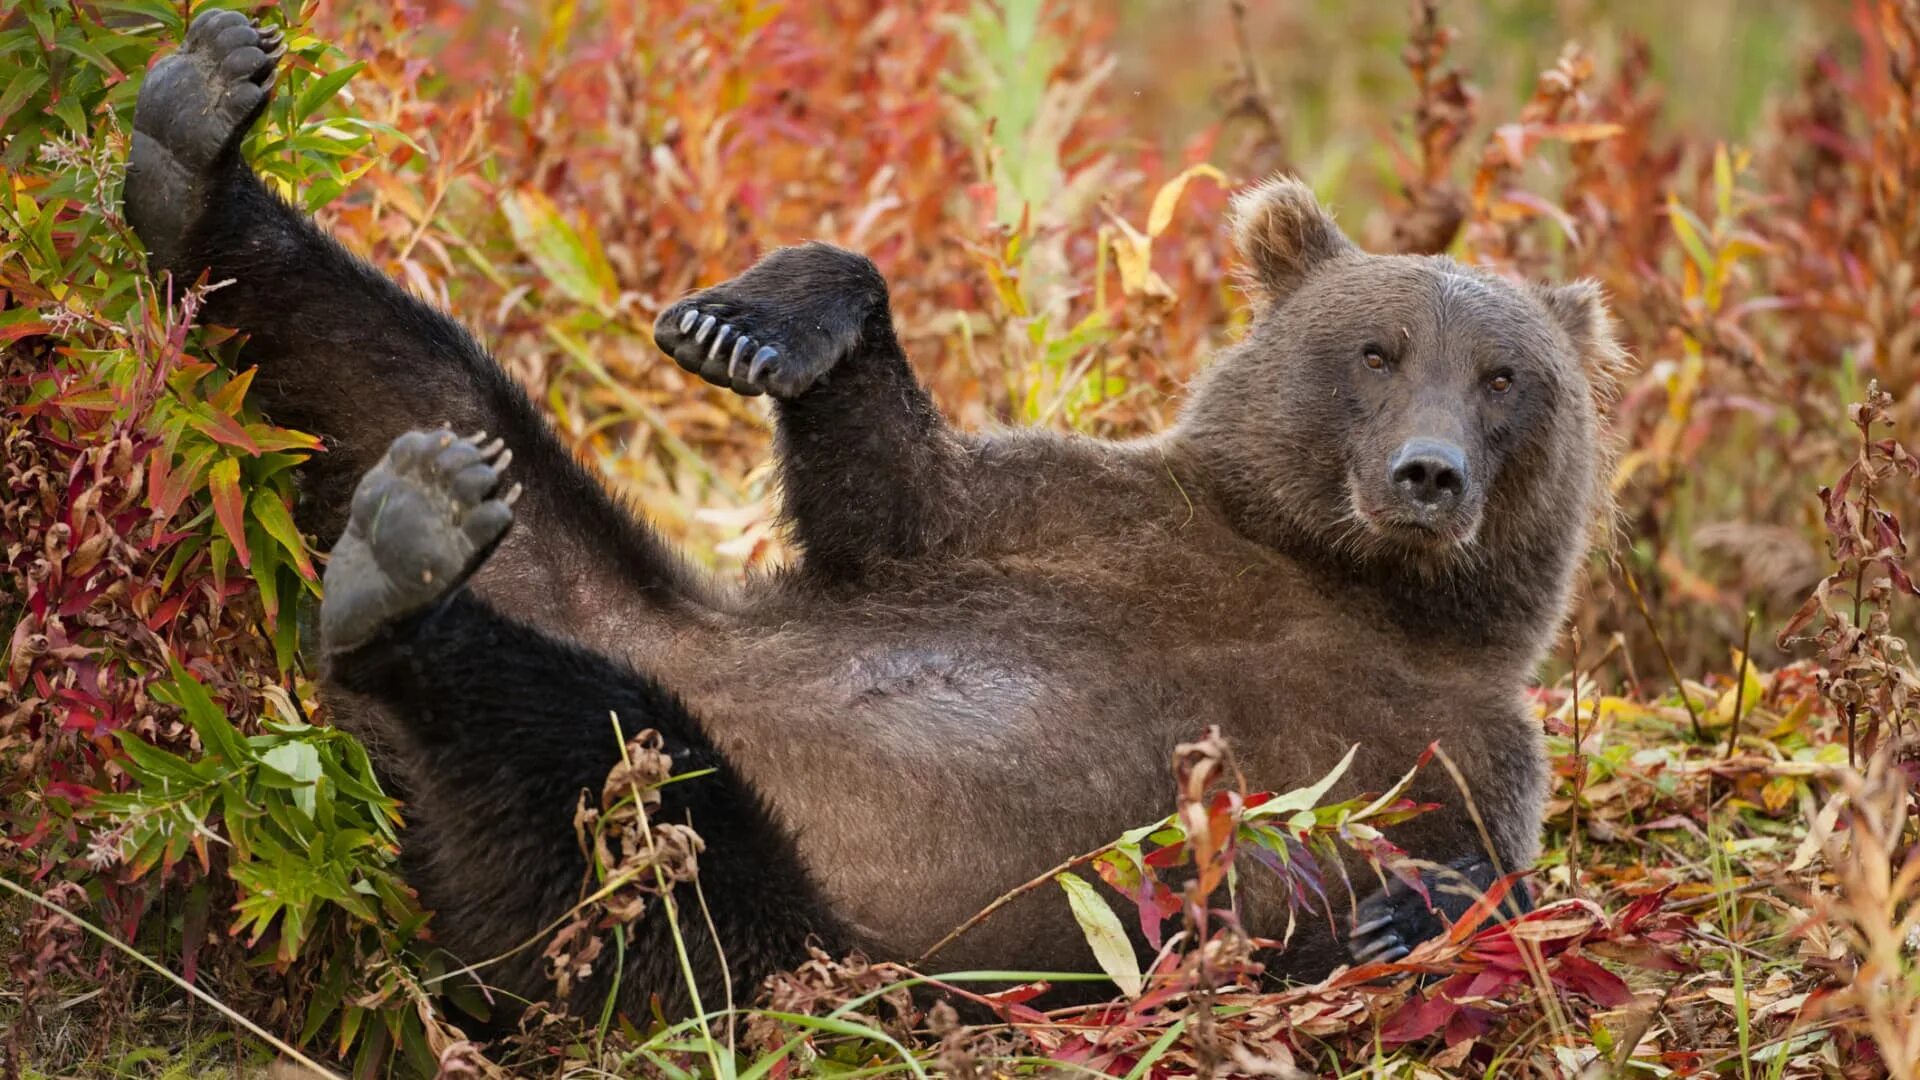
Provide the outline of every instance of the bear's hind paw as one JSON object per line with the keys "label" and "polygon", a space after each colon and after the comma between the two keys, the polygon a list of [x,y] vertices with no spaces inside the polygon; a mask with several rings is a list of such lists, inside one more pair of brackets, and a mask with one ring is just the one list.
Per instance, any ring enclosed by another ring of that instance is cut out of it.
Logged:
{"label": "bear's hind paw", "polygon": [[461,438],[446,431],[412,431],[397,439],[379,464],[369,471],[356,488],[348,525],[328,561],[320,619],[323,645],[330,652],[349,650],[368,642],[380,629],[453,593],[481,565],[512,523],[512,505],[520,491],[518,485],[496,497],[502,474],[512,457],[499,440],[483,445],[484,434]]}

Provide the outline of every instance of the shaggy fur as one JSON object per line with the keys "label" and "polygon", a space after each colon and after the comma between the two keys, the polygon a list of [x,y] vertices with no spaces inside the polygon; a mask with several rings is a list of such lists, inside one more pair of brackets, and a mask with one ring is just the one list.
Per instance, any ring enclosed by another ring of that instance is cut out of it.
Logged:
{"label": "shaggy fur", "polygon": [[[324,434],[331,448],[308,472],[306,521],[331,540],[344,520],[350,482],[403,430],[446,423],[506,437],[527,490],[509,537],[438,620],[395,622],[385,647],[412,659],[377,678],[338,676],[329,689],[340,715],[395,748],[390,767],[410,793],[409,856],[442,935],[468,957],[502,950],[562,908],[582,865],[566,835],[575,793],[609,762],[605,710],[666,730],[723,767],[723,782],[692,816],[730,876],[707,884],[726,948],[747,941],[735,981],[793,956],[793,930],[815,929],[883,958],[911,958],[1010,887],[1167,811],[1171,750],[1211,723],[1226,733],[1251,784],[1280,791],[1318,779],[1358,741],[1356,763],[1334,796],[1387,786],[1437,740],[1461,770],[1487,839],[1444,769],[1425,770],[1413,796],[1442,804],[1392,837],[1432,863],[1515,870],[1535,859],[1547,774],[1540,735],[1521,694],[1563,620],[1591,522],[1606,504],[1596,404],[1615,354],[1597,292],[1585,285],[1524,289],[1442,258],[1370,256],[1356,249],[1297,181],[1272,181],[1236,202],[1235,240],[1251,271],[1256,312],[1249,335],[1206,368],[1175,428],[1155,438],[1115,443],[1030,430],[979,436],[950,429],[913,375],[891,328],[884,281],[864,258],[820,244],[777,251],[743,276],[668,308],[655,330],[662,349],[703,379],[776,398],[778,463],[798,565],[736,591],[701,578],[603,494],[466,333],[345,253],[263,189],[231,147],[182,188],[148,136],[128,178],[129,213],[162,271],[234,281],[213,295],[207,317],[246,331],[257,396],[277,419]],[[939,968],[1091,969],[1092,958],[1062,899],[1044,889],[1013,904],[941,953]],[[1307,918],[1272,970],[1312,978],[1347,957],[1343,927]],[[1239,900],[1251,931],[1279,937],[1288,922],[1284,887],[1250,867]],[[191,190],[197,214],[141,210]],[[143,119],[192,105],[142,94]],[[1444,491],[1407,471],[1445,460]],[[664,986],[650,978],[621,984],[630,1004]],[[1437,925],[1409,915],[1398,929],[1408,941]],[[538,977],[522,970],[511,988],[537,995]]]}

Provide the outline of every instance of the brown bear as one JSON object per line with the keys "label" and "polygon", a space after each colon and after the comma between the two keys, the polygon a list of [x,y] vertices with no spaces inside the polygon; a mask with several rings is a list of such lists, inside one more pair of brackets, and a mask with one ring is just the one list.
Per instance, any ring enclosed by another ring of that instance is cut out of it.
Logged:
{"label": "brown bear", "polygon": [[[891,325],[885,281],[865,258],[818,243],[774,252],[744,275],[669,307],[655,326],[659,347],[706,380],[773,399],[784,510],[800,554],[795,565],[742,586],[710,581],[603,493],[466,332],[351,257],[262,186],[239,155],[240,136],[259,113],[279,49],[233,12],[209,12],[142,87],[127,192],[129,219],[174,280],[233,279],[208,297],[207,317],[242,330],[267,410],[328,438],[308,477],[305,521],[338,540],[327,571],[321,642],[335,712],[386,746],[385,769],[408,795],[407,867],[445,947],[474,961],[538,938],[578,898],[586,865],[573,836],[574,805],[618,760],[609,714],[628,732],[656,728],[680,770],[711,770],[663,789],[661,816],[690,820],[705,838],[700,884],[711,917],[679,920],[703,1001],[801,958],[807,938],[889,959],[911,959],[1008,889],[1167,811],[1172,749],[1216,724],[1253,786],[1281,791],[1320,778],[1357,742],[1343,791],[1384,788],[1437,740],[1462,772],[1466,794],[1440,769],[1425,770],[1413,794],[1442,805],[1393,834],[1410,853],[1481,886],[1534,860],[1547,779],[1541,734],[1522,693],[1560,626],[1607,487],[1597,408],[1619,355],[1594,286],[1523,287],[1441,257],[1371,256],[1354,247],[1298,181],[1271,180],[1236,200],[1233,225],[1256,309],[1249,333],[1207,366],[1172,431],[1122,443],[1033,430],[974,435],[949,428],[913,375]],[[1064,900],[1044,889],[1009,906],[942,952],[940,968],[1091,969],[1091,957]],[[1395,956],[1439,923],[1403,888],[1328,921],[1307,919],[1270,970],[1308,979],[1349,958]],[[618,993],[636,1009],[653,994],[686,1004],[676,953],[658,907],[630,929]],[[1252,933],[1278,937],[1288,922],[1285,884],[1250,866],[1237,900]],[[536,946],[485,969],[484,978],[528,998],[546,991]],[[500,445],[426,431],[442,424],[502,437],[525,495],[503,495]],[[605,995],[614,972],[605,964],[578,996]]]}

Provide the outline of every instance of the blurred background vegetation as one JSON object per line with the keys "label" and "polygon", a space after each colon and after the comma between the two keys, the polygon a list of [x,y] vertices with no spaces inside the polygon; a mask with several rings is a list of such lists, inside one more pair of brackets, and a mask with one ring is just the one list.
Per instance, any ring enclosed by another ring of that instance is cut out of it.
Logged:
{"label": "blurred background vegetation", "polygon": [[[871,253],[891,279],[902,338],[941,405],[963,425],[1038,424],[1118,436],[1165,427],[1195,369],[1245,324],[1220,226],[1230,190],[1274,171],[1300,172],[1370,249],[1443,252],[1519,277],[1595,277],[1609,290],[1632,361],[1610,413],[1621,447],[1618,526],[1596,551],[1575,628],[1537,696],[1559,776],[1541,881],[1546,897],[1596,904],[1591,954],[1616,960],[1651,905],[1686,922],[1673,982],[1634,977],[1634,1002],[1605,1005],[1559,981],[1505,988],[1495,1019],[1421,1032],[1403,1017],[1436,993],[1416,984],[1322,994],[1356,1006],[1302,1029],[1277,1021],[1300,1000],[1250,997],[1226,1031],[1246,1053],[1323,1072],[1611,1068],[1735,1075],[1913,1075],[1920,1056],[1920,982],[1913,961],[1911,607],[1900,521],[1913,519],[1907,439],[1920,406],[1920,8],[1911,0],[1503,0],[1434,4],[1203,0],[1072,4],[1025,0],[646,1],[247,5],[290,33],[277,102],[248,146],[260,169],[358,253],[472,326],[606,480],[700,558],[729,573],[780,561],[764,405],[710,389],[657,357],[647,328],[673,298],[738,272],[771,246],[818,237]],[[15,890],[0,909],[0,1047],[30,1075],[214,1074],[264,1057],[263,1043],[102,942],[120,940],[284,1039],[358,1072],[536,1070],[895,1072],[1051,1055],[1118,1076],[1220,1059],[1183,1037],[1187,1004],[1099,1017],[1122,1034],[1096,1045],[1072,1021],[977,1037],[875,1028],[763,1026],[735,1061],[682,1031],[554,1027],[485,1053],[446,1019],[437,958],[391,860],[401,808],[376,789],[359,747],[326,727],[298,648],[322,542],[292,528],[293,469],[313,441],[253,413],[224,333],[188,328],[191,300],[147,290],[117,199],[136,87],[190,16],[185,0],[0,1],[0,491],[0,871]],[[27,894],[92,919],[95,938]]]}

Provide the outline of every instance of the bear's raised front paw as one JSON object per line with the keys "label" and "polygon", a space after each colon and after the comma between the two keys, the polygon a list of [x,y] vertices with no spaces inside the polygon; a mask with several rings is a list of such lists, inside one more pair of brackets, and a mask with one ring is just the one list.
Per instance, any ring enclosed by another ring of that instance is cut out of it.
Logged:
{"label": "bear's raised front paw", "polygon": [[215,9],[203,12],[192,22],[182,47],[153,66],[143,82],[137,99],[125,197],[128,219],[150,251],[166,260],[176,251],[193,223],[187,215],[198,212],[191,192],[231,154],[267,104],[285,48],[280,30],[263,30],[238,11]]}
{"label": "bear's raised front paw", "polygon": [[483,434],[460,439],[448,431],[413,431],[396,440],[380,463],[366,473],[355,490],[349,521],[327,564],[320,618],[323,648],[331,653],[350,650],[369,641],[383,626],[424,608],[454,591],[476,570],[509,528],[518,485],[500,497],[494,497],[512,454],[498,440],[482,446]]}
{"label": "bear's raised front paw", "polygon": [[683,368],[714,384],[750,397],[765,393],[781,399],[795,398],[823,379],[861,340],[873,318],[887,319],[887,289],[875,266],[862,256],[818,242],[774,251],[741,276],[691,296],[665,309],[653,328],[657,346]]}
{"label": "bear's raised front paw", "polygon": [[776,383],[776,396],[793,396],[814,380],[804,370],[810,365],[794,364],[791,353],[782,364],[781,349],[754,333],[752,318],[719,302],[690,300],[671,307],[655,325],[655,339],[660,348],[685,369],[718,386],[727,387],[744,396],[757,396],[769,390],[769,382]]}

